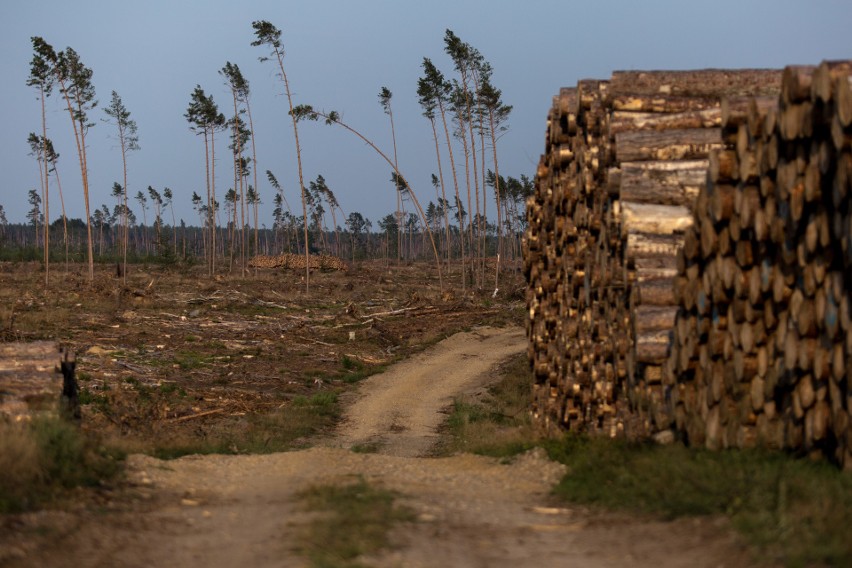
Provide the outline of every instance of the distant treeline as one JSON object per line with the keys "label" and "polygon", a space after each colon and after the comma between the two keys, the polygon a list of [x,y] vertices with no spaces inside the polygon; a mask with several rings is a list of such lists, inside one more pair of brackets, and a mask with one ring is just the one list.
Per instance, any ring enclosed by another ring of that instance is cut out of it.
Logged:
{"label": "distant treeline", "polygon": [[[308,233],[309,252],[334,255],[350,261],[366,259],[393,259],[401,249],[403,260],[431,259],[432,251],[427,236],[417,216],[411,215],[400,225],[395,214],[389,214],[374,223],[355,211],[347,217],[344,225],[331,229],[314,223]],[[153,225],[134,224],[129,227],[127,257],[128,262],[200,262],[207,257],[210,242],[209,227],[191,226],[181,219],[175,226],[156,221]],[[284,213],[274,228],[245,226],[244,231],[230,223],[216,228],[216,257],[244,264],[242,250],[246,250],[248,258],[257,254],[273,255],[285,252],[305,253],[302,218]],[[15,223],[1,222],[0,227],[0,261],[43,261],[44,226],[36,223]],[[85,262],[87,257],[87,226],[81,218],[54,219],[49,228],[49,244],[51,263]],[[113,262],[123,260],[123,226],[97,215],[92,218],[94,254],[96,262]],[[439,238],[440,249],[446,258],[461,258],[459,226],[451,225],[449,231],[432,229]],[[515,219],[511,232],[504,246],[509,258],[519,258],[524,219]],[[487,237],[484,256],[496,256],[498,243],[496,226],[483,219]],[[245,249],[241,240],[246,235]],[[441,216],[435,214],[436,224]]]}

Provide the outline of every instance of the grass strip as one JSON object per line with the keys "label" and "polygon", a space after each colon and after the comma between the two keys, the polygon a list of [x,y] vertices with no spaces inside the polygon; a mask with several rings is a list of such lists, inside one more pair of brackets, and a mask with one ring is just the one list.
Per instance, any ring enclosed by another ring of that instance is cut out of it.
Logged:
{"label": "grass strip", "polygon": [[391,529],[397,523],[414,521],[413,511],[395,504],[398,494],[370,484],[360,476],[356,482],[343,485],[322,485],[314,486],[297,495],[308,510],[319,513],[318,517],[309,524],[301,541],[301,551],[315,568],[351,568],[362,566],[358,559],[368,555],[373,555],[392,546],[389,534]]}

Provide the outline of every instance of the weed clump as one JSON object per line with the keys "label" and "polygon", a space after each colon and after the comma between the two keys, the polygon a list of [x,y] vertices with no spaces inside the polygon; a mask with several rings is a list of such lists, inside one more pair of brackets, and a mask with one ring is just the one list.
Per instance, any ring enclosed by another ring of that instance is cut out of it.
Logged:
{"label": "weed clump", "polygon": [[308,510],[322,514],[308,526],[303,539],[302,551],[314,566],[359,567],[358,558],[365,555],[374,554],[391,546],[389,535],[391,528],[397,523],[414,521],[415,515],[410,509],[395,504],[398,494],[372,485],[360,478],[354,483],[342,486],[326,485],[312,487],[297,495]]}
{"label": "weed clump", "polygon": [[0,423],[0,513],[16,512],[30,509],[48,501],[62,490],[82,486],[94,486],[114,478],[120,470],[121,454],[105,449],[74,425],[58,417],[43,416],[24,423]]}

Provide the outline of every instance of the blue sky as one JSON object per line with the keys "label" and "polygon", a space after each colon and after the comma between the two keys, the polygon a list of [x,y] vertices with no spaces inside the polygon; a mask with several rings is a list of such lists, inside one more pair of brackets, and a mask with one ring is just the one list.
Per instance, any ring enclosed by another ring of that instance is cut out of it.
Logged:
{"label": "blue sky", "polygon": [[[343,119],[392,153],[390,125],[377,100],[382,85],[392,90],[400,167],[424,205],[435,196],[429,178],[437,170],[430,127],[417,102],[416,85],[424,55],[451,77],[453,67],[443,51],[443,33],[447,28],[478,49],[494,67],[493,81],[513,108],[508,131],[498,143],[501,174],[532,176],[544,143],[545,118],[554,94],[582,78],[607,78],[616,69],[693,69],[709,67],[782,67],[787,64],[817,64],[824,59],[852,58],[852,1],[718,1],[708,2],[665,1],[437,0],[198,1],[3,0],[0,4],[0,122],[0,200],[11,223],[25,220],[27,190],[38,187],[38,169],[26,143],[27,133],[40,130],[40,108],[34,90],[26,85],[32,53],[30,36],[41,36],[57,50],[72,46],[91,69],[100,105],[91,114],[98,124],[88,132],[91,205],[113,204],[109,190],[121,177],[121,160],[113,127],[101,121],[112,90],[118,91],[138,125],[141,150],[129,154],[129,191],[172,188],[178,218],[197,224],[189,196],[204,192],[204,144],[189,131],[184,115],[194,86],[199,83],[226,113],[230,95],[217,71],[228,61],[238,64],[251,84],[259,173],[269,169],[277,175],[292,206],[298,205],[298,181],[292,133],[282,89],[271,64],[257,62],[266,51],[252,46],[252,20],[267,19],[283,31],[285,63],[296,102],[339,111]],[[340,129],[307,122],[300,127],[306,183],[322,173],[346,213],[357,210],[374,221],[396,209],[389,167],[361,142]],[[69,120],[55,95],[48,103],[48,133],[60,154],[60,171],[68,216],[84,217],[82,187]],[[261,175],[262,222],[271,227],[272,190]],[[230,186],[233,175],[222,159],[217,174],[217,195]],[[58,195],[51,195],[51,219],[59,215]]]}

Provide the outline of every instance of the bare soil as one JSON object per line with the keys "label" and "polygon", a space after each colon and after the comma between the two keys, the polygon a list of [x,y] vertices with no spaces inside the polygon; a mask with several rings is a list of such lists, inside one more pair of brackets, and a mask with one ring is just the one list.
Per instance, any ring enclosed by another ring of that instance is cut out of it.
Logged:
{"label": "bare soil", "polygon": [[[493,381],[495,365],[526,347],[512,299],[489,301],[459,294],[442,297],[432,281],[414,276],[406,282],[403,267],[385,282],[387,270],[374,268],[354,274],[319,276],[317,285],[326,287],[325,307],[309,297],[294,303],[282,285],[212,283],[200,291],[171,284],[162,292],[143,292],[142,300],[111,316],[93,308],[74,315],[67,311],[64,324],[86,338],[63,336],[85,352],[91,381],[110,381],[124,362],[146,381],[176,380],[193,395],[191,404],[165,399],[142,418],[113,408],[87,409],[88,422],[145,438],[172,434],[193,422],[199,430],[225,426],[245,412],[259,412],[297,392],[315,392],[346,378],[338,363],[341,356],[391,363],[405,353],[406,359],[365,380],[342,396],[347,408],[336,430],[308,449],[264,455],[195,455],[165,462],[139,453],[128,458],[126,483],[112,491],[85,492],[62,508],[5,518],[0,539],[0,562],[13,566],[306,566],[298,551],[298,530],[313,517],[293,499],[300,490],[315,484],[348,483],[358,476],[398,492],[418,518],[393,530],[394,549],[362,561],[368,566],[690,566],[744,566],[753,564],[722,521],[708,519],[668,522],[557,505],[548,492],[566,471],[537,449],[508,462],[465,454],[439,458],[429,457],[445,410],[454,397]],[[155,364],[158,356],[169,361],[185,346],[208,342],[211,335],[221,344],[218,357],[192,369]],[[246,298],[284,305],[273,316],[218,307],[224,305],[246,306]],[[132,409],[135,391],[116,387],[126,392],[124,409]],[[64,302],[33,294],[36,299],[61,309]],[[306,381],[300,378],[313,365],[322,370]],[[297,356],[276,360],[278,349]],[[345,298],[364,286],[360,300]],[[113,354],[91,353],[95,345]],[[61,335],[59,324],[50,333]]]}

